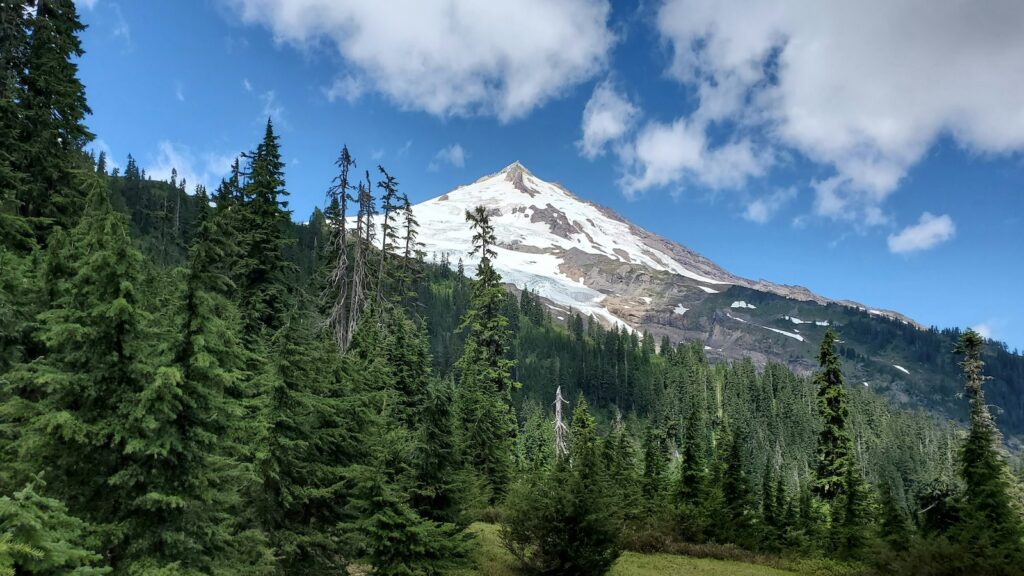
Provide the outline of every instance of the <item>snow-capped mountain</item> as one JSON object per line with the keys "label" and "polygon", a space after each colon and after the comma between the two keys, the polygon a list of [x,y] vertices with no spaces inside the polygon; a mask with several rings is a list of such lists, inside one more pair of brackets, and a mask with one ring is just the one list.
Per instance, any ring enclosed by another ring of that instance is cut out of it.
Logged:
{"label": "snow-capped mountain", "polygon": [[[516,161],[501,171],[414,206],[426,252],[436,257],[446,253],[452,262],[462,258],[468,274],[474,271],[479,259],[470,254],[472,233],[464,218],[465,212],[481,205],[488,209],[498,242],[494,264],[506,282],[531,290],[549,301],[559,317],[571,310],[631,329],[654,328],[653,332],[665,332],[674,326],[670,319],[695,308],[694,304],[736,286],[799,301],[826,305],[834,302],[804,288],[750,280],[733,275],[697,253],[633,225],[614,212],[580,198],[558,184],[542,180]],[[896,318],[896,313],[878,312]]]}
{"label": "snow-capped mountain", "polygon": [[[532,290],[544,298],[556,319],[567,320],[571,311],[637,332],[651,332],[657,341],[667,338],[671,344],[698,340],[709,357],[728,360],[750,358],[757,366],[777,361],[805,374],[817,369],[817,349],[825,330],[834,325],[840,333],[839,349],[848,381],[883,394],[897,404],[926,408],[951,417],[962,416],[961,384],[956,363],[938,360],[949,355],[956,334],[925,329],[897,312],[873,309],[848,300],[834,300],[800,287],[738,277],[688,248],[635,226],[614,212],[587,201],[559,185],[539,178],[517,162],[497,172],[413,207],[428,260],[440,260],[445,253],[453,266],[460,259],[471,276],[479,260],[471,254],[472,234],[464,213],[482,204],[489,211],[498,243],[494,265],[507,283]],[[1021,397],[1002,374],[991,383],[993,393],[1012,405]]]}

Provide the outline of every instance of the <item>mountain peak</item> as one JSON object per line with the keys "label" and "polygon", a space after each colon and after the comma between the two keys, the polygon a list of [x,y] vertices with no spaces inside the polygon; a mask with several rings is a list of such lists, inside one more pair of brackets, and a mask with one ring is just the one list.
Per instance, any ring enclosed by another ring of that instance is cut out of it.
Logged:
{"label": "mountain peak", "polygon": [[501,170],[499,173],[509,175],[511,176],[521,174],[533,175],[520,161],[516,160]]}

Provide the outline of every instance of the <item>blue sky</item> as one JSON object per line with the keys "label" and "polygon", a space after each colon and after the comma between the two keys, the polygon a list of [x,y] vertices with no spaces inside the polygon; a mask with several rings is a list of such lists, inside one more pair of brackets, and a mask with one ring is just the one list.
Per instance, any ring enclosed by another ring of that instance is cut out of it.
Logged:
{"label": "blue sky", "polygon": [[820,294],[900,311],[927,325],[972,327],[1024,349],[1024,232],[1024,98],[1024,6],[1015,2],[984,2],[967,15],[962,2],[866,2],[815,9],[767,2],[727,3],[697,0],[624,2],[523,0],[512,8],[493,3],[455,1],[326,2],[319,0],[190,0],[171,2],[80,1],[86,55],[79,68],[93,112],[88,123],[117,165],[130,153],[154,176],[166,177],[173,166],[192,183],[216,184],[234,155],[254,146],[269,115],[280,132],[294,217],[302,221],[321,200],[341,145],[347,142],[362,169],[383,163],[417,202],[520,160],[536,174],[614,209],[635,223],[695,249],[736,274],[807,286]]}

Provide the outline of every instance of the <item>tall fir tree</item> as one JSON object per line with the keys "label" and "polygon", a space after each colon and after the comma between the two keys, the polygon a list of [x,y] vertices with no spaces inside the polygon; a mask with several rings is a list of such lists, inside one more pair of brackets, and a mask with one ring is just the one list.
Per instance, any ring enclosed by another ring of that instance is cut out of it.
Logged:
{"label": "tall fir tree", "polygon": [[681,536],[689,540],[702,540],[705,534],[708,521],[706,503],[708,492],[708,479],[706,445],[706,424],[703,404],[697,403],[690,411],[687,417],[685,431],[685,441],[682,455],[679,461],[678,485],[675,491],[675,505],[678,516],[677,525]]}
{"label": "tall fir tree", "polygon": [[88,206],[66,246],[50,245],[55,257],[69,262],[70,276],[53,287],[53,308],[41,315],[40,337],[46,348],[45,360],[27,365],[16,374],[16,391],[30,403],[22,404],[26,449],[37,455],[55,494],[68,505],[72,513],[95,525],[104,535],[104,553],[113,566],[120,565],[128,553],[123,524],[141,512],[138,500],[145,497],[147,487],[135,473],[135,467],[149,458],[144,417],[138,410],[141,397],[157,375],[142,353],[152,344],[145,338],[138,288],[143,257],[133,246],[124,216],[112,210],[106,190],[94,175],[87,178]]}
{"label": "tall fir tree", "polygon": [[982,357],[983,339],[976,331],[969,329],[960,337],[956,350],[962,357],[960,364],[970,405],[970,428],[960,453],[961,465],[960,472],[964,487],[960,509],[961,518],[955,530],[956,538],[973,561],[973,566],[981,572],[989,574],[1017,574],[1024,563],[1021,518],[1012,501],[1011,492],[1012,480],[1001,448],[1002,438],[986,403],[982,387],[985,379]]}
{"label": "tall fir tree", "polygon": [[820,369],[815,376],[820,414],[823,421],[823,427],[818,437],[815,493],[825,501],[831,502],[841,493],[845,482],[847,468],[854,466],[852,443],[847,426],[849,415],[847,395],[839,357],[835,352],[836,334],[830,327],[823,337],[818,357]]}
{"label": "tall fir tree", "polygon": [[83,197],[72,173],[84,167],[82,148],[93,136],[84,125],[84,118],[91,112],[86,102],[84,87],[77,76],[78,67],[74,59],[84,55],[78,34],[85,29],[79,20],[74,0],[46,0],[38,2],[30,23],[31,33],[25,62],[24,89],[20,103],[23,124],[20,133],[19,157],[15,160],[19,171],[25,175],[19,198],[22,212],[33,221],[39,239],[44,239],[50,226],[57,225],[67,228],[76,222]]}
{"label": "tall fir tree", "polygon": [[495,240],[493,227],[484,208],[478,207],[465,215],[474,231],[474,253],[480,256],[476,280],[472,287],[471,304],[463,319],[461,329],[468,331],[463,353],[456,365],[459,376],[456,400],[458,419],[467,461],[486,481],[495,498],[504,493],[512,474],[512,460],[517,424],[511,401],[512,390],[518,386],[510,374],[515,362],[508,358],[509,332],[507,319],[503,314],[505,295],[500,276],[491,264]]}
{"label": "tall fir tree", "polygon": [[284,247],[290,243],[284,233],[289,218],[283,170],[278,136],[274,133],[272,121],[268,119],[263,139],[250,159],[248,181],[242,191],[245,209],[243,242],[246,250],[241,263],[241,308],[245,325],[245,336],[250,339],[269,335],[282,326],[282,319],[288,307],[288,289],[296,267],[285,258]]}
{"label": "tall fir tree", "polygon": [[0,249],[29,249],[33,232],[21,214],[22,189],[26,183],[22,162],[24,153],[20,133],[24,126],[20,106],[24,93],[24,75],[29,43],[28,28],[28,11],[21,2],[4,2],[0,7]]}
{"label": "tall fir tree", "polygon": [[358,552],[345,537],[341,526],[350,520],[350,467],[368,457],[366,445],[372,420],[364,378],[380,378],[380,367],[362,366],[346,369],[337,353],[333,340],[310,310],[312,304],[299,302],[283,319],[284,325],[272,340],[269,350],[271,361],[265,364],[259,377],[261,411],[259,419],[262,430],[255,466],[262,482],[254,499],[257,520],[269,536],[283,574],[310,574],[342,572]]}

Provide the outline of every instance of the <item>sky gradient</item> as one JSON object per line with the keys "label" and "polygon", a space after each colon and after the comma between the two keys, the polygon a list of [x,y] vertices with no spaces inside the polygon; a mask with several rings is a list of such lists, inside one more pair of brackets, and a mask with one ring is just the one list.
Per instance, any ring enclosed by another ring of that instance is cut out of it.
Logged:
{"label": "sky gradient", "polygon": [[215,186],[236,154],[254,147],[269,116],[280,132],[293,218],[304,221],[329,185],[339,148],[347,143],[362,169],[384,164],[415,202],[427,199],[519,160],[538,176],[613,209],[635,223],[696,250],[737,275],[806,286],[819,294],[894,309],[930,326],[973,326],[1015,348],[1024,348],[1024,231],[1024,98],[1024,4],[994,1],[967,12],[963,2],[864,2],[848,7],[773,9],[774,3],[663,2],[523,1],[513,9],[476,2],[325,2],[317,0],[191,0],[176,2],[79,1],[85,31],[80,72],[93,113],[87,122],[117,166],[131,153],[153,177],[167,177],[172,167],[190,182]]}

